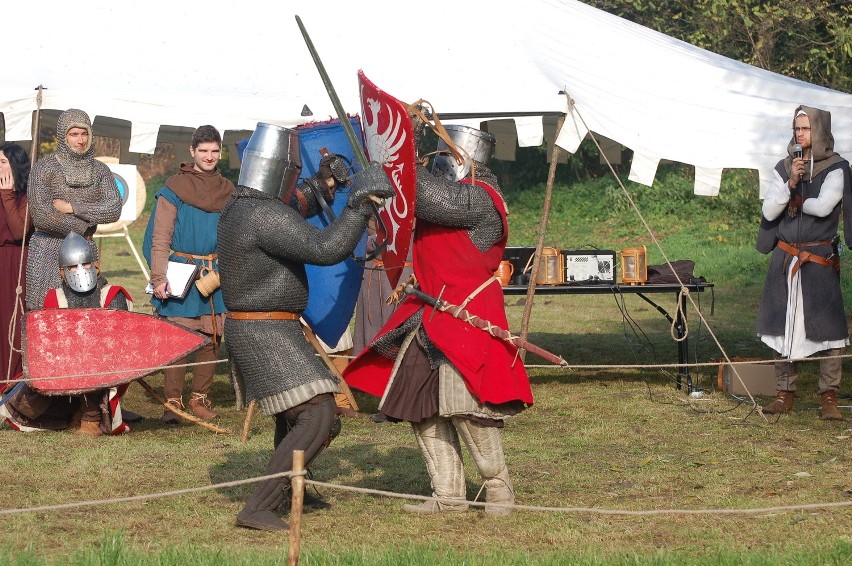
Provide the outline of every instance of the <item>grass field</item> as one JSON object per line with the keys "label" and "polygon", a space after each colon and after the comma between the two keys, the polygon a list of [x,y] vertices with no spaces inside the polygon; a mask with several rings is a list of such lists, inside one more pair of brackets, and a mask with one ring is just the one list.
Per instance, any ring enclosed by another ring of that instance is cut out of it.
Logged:
{"label": "grass field", "polygon": [[[480,510],[425,518],[402,513],[400,500],[323,487],[319,490],[333,507],[304,515],[301,564],[848,564],[852,558],[852,507],[781,508],[852,501],[852,422],[823,422],[817,418],[816,363],[803,364],[795,413],[765,422],[748,402],[715,391],[716,367],[698,366],[691,373],[706,395],[696,400],[677,387],[671,369],[531,368],[535,405],[507,424],[503,441],[519,504],[562,510],[519,510],[506,518],[486,517]],[[125,406],[148,417],[128,436],[84,440],[65,433],[20,434],[0,429],[4,500],[0,511],[172,491],[261,476],[273,446],[270,418],[257,416],[246,444],[238,441],[245,414],[235,409],[224,363],[219,366],[212,396],[231,435],[216,435],[196,426],[167,427],[158,421],[163,410],[137,386],[130,387]],[[154,499],[6,515],[0,538],[0,564],[286,564],[287,536],[238,529],[232,524],[252,486],[240,486]],[[767,358],[769,353],[754,336],[754,319],[767,260],[751,247],[755,227],[715,214],[704,197],[692,197],[687,186],[681,210],[652,210],[648,215],[669,259],[694,259],[696,272],[715,284],[714,294],[699,296],[703,319],[690,308],[690,360],[700,363],[721,359],[717,338],[728,356]],[[538,296],[533,311],[529,339],[565,357],[572,365],[673,364],[677,352],[666,321],[653,307],[633,296],[620,303],[607,296]],[[311,464],[312,479],[337,485],[428,496],[429,480],[409,427],[346,418],[341,435]],[[591,201],[601,186],[589,184],[557,188],[545,245],[571,250],[590,244],[606,249],[648,244],[650,263],[661,263],[661,255],[630,209],[612,210]],[[139,311],[148,312],[140,271],[124,239],[110,237],[102,242],[103,268],[109,280],[128,287]],[[541,189],[506,194],[512,208],[510,245],[534,245],[543,195]],[[512,330],[518,330],[524,305],[518,296],[506,299]],[[481,484],[467,456],[468,498],[475,497]],[[377,400],[358,394],[362,414],[374,412]],[[145,219],[130,228],[138,247]],[[672,313],[674,297],[659,295],[660,303]],[[673,511],[725,510],[729,512],[678,514]],[[647,515],[613,514],[617,512],[666,511]],[[843,282],[851,281],[849,263],[843,267]],[[160,388],[161,374],[146,379]],[[764,509],[748,515],[729,511]]]}

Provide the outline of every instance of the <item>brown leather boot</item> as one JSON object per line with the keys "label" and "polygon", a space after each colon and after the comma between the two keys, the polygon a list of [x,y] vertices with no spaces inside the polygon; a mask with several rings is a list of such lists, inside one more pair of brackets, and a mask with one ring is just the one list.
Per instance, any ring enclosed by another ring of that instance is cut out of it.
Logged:
{"label": "brown leather boot", "polygon": [[189,402],[190,411],[199,418],[205,421],[210,421],[218,417],[218,414],[212,411],[212,403],[208,398],[206,394],[192,392]]}
{"label": "brown leather boot", "polygon": [[788,414],[792,411],[794,403],[794,393],[791,391],[778,390],[777,392],[775,401],[767,405],[762,408],[763,413],[768,414]]}
{"label": "brown leather boot", "polygon": [[[167,424],[180,424],[182,421],[181,417],[173,411],[166,409],[162,418],[163,422]],[[184,406],[181,398],[167,398],[167,404],[171,405],[178,409],[183,410]]]}
{"label": "brown leather boot", "polygon": [[96,421],[90,421],[82,420],[80,423],[80,427],[74,430],[72,434],[79,436],[98,437],[103,434],[100,427],[100,422]]}
{"label": "brown leather boot", "polygon": [[824,392],[820,396],[820,401],[821,405],[820,416],[821,420],[845,420],[843,416],[839,411],[837,407],[838,403],[837,394],[836,390],[829,390]]}

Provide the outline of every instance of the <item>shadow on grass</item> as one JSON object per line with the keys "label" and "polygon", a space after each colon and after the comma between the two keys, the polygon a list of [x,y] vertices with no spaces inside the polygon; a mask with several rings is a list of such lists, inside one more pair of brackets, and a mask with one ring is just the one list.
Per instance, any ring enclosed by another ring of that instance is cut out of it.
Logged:
{"label": "shadow on grass", "polygon": [[[412,434],[410,447],[401,446],[388,449],[373,443],[363,443],[355,445],[332,444],[320,453],[308,467],[308,477],[323,482],[344,484],[351,487],[398,492],[406,492],[427,495],[431,493],[430,481]],[[272,453],[272,446],[267,450],[233,451],[227,454],[224,461],[209,468],[211,483],[222,483],[259,475],[265,470]],[[256,483],[217,490],[231,501],[245,501]],[[352,471],[364,474],[361,479],[351,480]],[[409,426],[402,423],[396,425],[385,423],[376,426]]]}

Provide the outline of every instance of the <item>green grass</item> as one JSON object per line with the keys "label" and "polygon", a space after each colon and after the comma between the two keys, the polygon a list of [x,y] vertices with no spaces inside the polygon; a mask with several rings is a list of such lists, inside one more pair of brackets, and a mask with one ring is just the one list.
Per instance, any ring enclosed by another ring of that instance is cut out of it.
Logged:
{"label": "green grass", "polygon": [[[794,414],[766,422],[749,405],[715,390],[716,368],[694,368],[693,377],[709,394],[697,401],[675,387],[673,372],[659,369],[531,369],[535,405],[507,424],[503,440],[519,504],[549,507],[581,507],[607,510],[746,509],[852,500],[852,425],[817,419],[816,363],[803,364]],[[322,487],[331,508],[303,516],[300,563],[329,565],[534,564],[544,565],[783,564],[847,564],[852,558],[852,509],[845,507],[744,514],[622,516],[583,512],[517,511],[508,518],[487,517],[479,511],[429,517],[409,516],[401,510],[402,501]],[[254,477],[264,472],[273,442],[270,418],[256,416],[247,443],[238,441],[245,414],[235,409],[225,366],[221,364],[211,393],[223,425],[238,434],[218,436],[192,424],[169,428],[158,422],[163,410],[137,386],[130,387],[125,406],[148,417],[131,434],[116,438],[82,439],[63,433],[21,434],[0,430],[4,500],[0,510],[163,492]],[[144,501],[5,515],[0,538],[0,564],[285,564],[288,550],[287,536],[236,529],[232,522],[252,487],[241,486]],[[712,329],[729,356],[769,357],[754,335],[755,310],[762,288],[766,258],[752,249],[756,225],[748,220],[758,208],[731,213],[724,201],[692,196],[689,183],[677,178],[662,188],[630,187],[670,259],[694,259],[696,272],[716,284],[713,315],[710,294],[700,296],[704,321],[690,308],[690,359],[702,363],[721,357],[709,334]],[[563,356],[573,365],[672,363],[677,358],[667,323],[649,304],[628,296],[621,308],[610,296],[536,296],[529,339]],[[429,479],[409,427],[346,418],[342,434],[310,465],[315,480],[339,485],[421,495],[430,493]],[[662,261],[635,216],[614,192],[612,180],[557,187],[545,244],[567,250],[589,244],[609,249],[648,244],[650,264]],[[123,238],[102,240],[103,269],[109,279],[130,289],[138,310],[149,312],[139,269]],[[510,245],[533,245],[544,191],[540,187],[521,193],[506,191],[512,209]],[[519,296],[506,299],[511,328],[517,331],[524,308]],[[479,476],[465,453],[469,499],[479,491]],[[362,413],[375,411],[377,400],[357,393]],[[138,247],[146,218],[130,227]],[[162,375],[145,378],[153,387],[161,387]],[[675,298],[660,295],[661,304],[670,310]],[[667,194],[678,206],[656,202]],[[844,264],[842,277],[849,282],[849,266]]]}

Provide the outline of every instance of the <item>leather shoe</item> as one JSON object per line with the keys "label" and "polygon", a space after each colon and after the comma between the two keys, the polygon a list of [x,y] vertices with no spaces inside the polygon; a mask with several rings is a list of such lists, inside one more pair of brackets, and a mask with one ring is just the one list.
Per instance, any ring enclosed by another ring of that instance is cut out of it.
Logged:
{"label": "leather shoe", "polygon": [[289,524],[277,516],[274,512],[267,510],[259,510],[252,512],[244,510],[237,514],[236,525],[240,527],[266,531],[284,531],[289,530]]}

